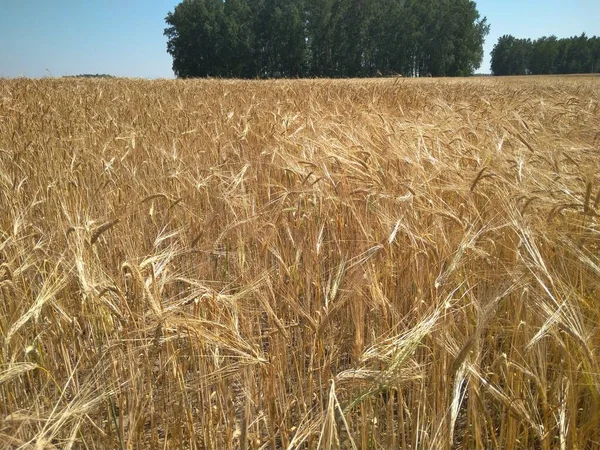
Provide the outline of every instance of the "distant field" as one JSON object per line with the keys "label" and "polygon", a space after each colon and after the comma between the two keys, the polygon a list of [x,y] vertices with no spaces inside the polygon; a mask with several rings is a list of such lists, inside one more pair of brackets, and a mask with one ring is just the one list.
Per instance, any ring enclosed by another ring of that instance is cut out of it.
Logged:
{"label": "distant field", "polygon": [[522,77],[518,78],[327,80],[297,81],[0,80],[0,448],[385,449],[600,448],[600,77]]}

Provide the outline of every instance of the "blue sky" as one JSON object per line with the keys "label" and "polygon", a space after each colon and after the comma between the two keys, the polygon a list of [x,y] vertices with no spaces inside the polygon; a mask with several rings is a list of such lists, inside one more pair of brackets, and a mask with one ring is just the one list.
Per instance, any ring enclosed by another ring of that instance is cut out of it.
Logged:
{"label": "blue sky", "polygon": [[[0,0],[0,77],[26,76],[31,77],[58,76],[86,73],[106,73],[118,76],[153,78],[172,77],[171,58],[166,52],[166,41],[162,34],[165,27],[164,18],[179,1],[172,0]],[[486,16],[492,28],[485,45],[485,58],[480,72],[489,72],[489,53],[500,35],[509,34],[522,38],[535,38],[551,34],[566,37],[586,32],[589,36],[600,35],[600,0],[480,0],[476,2],[482,16]]]}

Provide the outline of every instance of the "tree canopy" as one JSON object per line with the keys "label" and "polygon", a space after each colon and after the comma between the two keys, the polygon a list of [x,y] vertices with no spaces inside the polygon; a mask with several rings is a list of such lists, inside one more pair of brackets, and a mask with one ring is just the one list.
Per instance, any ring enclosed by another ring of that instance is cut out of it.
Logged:
{"label": "tree canopy", "polygon": [[481,18],[474,1],[468,0],[182,0],[166,18],[167,51],[173,58],[173,70],[177,77],[204,77],[208,76],[245,78],[264,77],[360,77],[397,74],[409,76],[470,76],[480,65],[483,58],[483,42],[490,29],[485,18]]}
{"label": "tree canopy", "polygon": [[560,39],[554,36],[540,38],[536,40],[526,39],[518,39],[511,35],[505,35],[499,38],[491,53],[491,70],[494,75],[558,74],[589,73],[600,72],[600,37],[588,38],[585,33],[580,36]]}

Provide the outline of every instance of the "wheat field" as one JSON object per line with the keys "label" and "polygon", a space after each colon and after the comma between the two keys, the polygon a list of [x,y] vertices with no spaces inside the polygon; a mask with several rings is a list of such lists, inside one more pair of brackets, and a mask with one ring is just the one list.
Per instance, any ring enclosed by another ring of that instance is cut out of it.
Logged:
{"label": "wheat field", "polygon": [[13,79],[0,82],[0,447],[30,449],[519,449],[600,449],[600,77],[536,77],[524,78],[329,80],[288,81]]}

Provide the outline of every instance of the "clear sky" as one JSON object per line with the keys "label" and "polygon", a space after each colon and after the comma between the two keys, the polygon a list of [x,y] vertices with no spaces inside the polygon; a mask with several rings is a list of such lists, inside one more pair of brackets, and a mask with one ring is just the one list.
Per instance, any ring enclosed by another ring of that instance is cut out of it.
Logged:
{"label": "clear sky", "polygon": [[[148,78],[173,77],[170,57],[166,52],[166,41],[162,33],[165,27],[164,18],[179,1],[172,0],[0,0],[0,77],[26,76],[31,77],[58,76],[88,73],[105,73],[117,76],[142,77]],[[489,53],[500,35],[509,34],[522,38],[533,38],[554,34],[562,38],[586,32],[589,36],[600,35],[600,0],[478,0],[477,5],[482,16],[487,16],[492,30],[485,43],[485,58],[480,72],[489,72],[490,58]]]}

